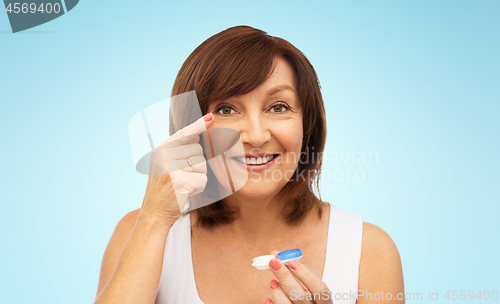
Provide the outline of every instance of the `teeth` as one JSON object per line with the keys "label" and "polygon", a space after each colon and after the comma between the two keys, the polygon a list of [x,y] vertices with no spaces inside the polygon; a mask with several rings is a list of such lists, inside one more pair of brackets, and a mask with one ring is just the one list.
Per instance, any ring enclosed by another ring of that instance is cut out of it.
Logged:
{"label": "teeth", "polygon": [[237,158],[239,162],[249,165],[258,165],[265,164],[272,160],[274,156],[275,155],[270,155],[268,156],[261,157],[255,158],[249,158],[239,157]]}

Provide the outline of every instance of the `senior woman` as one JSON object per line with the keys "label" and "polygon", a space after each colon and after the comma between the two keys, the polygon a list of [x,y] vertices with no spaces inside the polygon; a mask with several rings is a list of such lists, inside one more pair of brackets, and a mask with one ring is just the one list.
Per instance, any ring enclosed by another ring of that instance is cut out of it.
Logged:
{"label": "senior woman", "polygon": [[[117,225],[104,253],[95,303],[217,304],[240,303],[337,303],[404,302],[404,287],[401,263],[398,251],[392,239],[379,227],[362,221],[360,217],[317,198],[313,191],[318,182],[326,136],[325,110],[316,73],[306,57],[289,42],[248,26],[236,26],[223,31],[211,37],[194,50],[181,67],[173,87],[172,96],[195,90],[204,117],[185,128],[197,129],[232,128],[240,133],[246,158],[237,159],[248,172],[249,178],[242,188],[230,196],[181,216],[183,200],[178,200],[169,174],[158,176],[150,175],[142,207],[125,215]],[[268,270],[258,270],[251,266],[252,258],[299,247],[304,254],[300,262],[291,262],[287,266],[277,259],[271,259]],[[201,172],[187,172],[181,186],[194,193],[203,189],[205,167]],[[178,139],[183,136],[171,116],[171,135]]]}

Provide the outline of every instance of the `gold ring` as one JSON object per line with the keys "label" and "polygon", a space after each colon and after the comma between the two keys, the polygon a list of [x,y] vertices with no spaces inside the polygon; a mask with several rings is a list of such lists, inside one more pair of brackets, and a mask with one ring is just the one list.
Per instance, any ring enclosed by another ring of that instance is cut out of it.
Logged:
{"label": "gold ring", "polygon": [[194,172],[194,170],[192,162],[188,157],[187,161],[189,165],[191,168],[191,172]]}

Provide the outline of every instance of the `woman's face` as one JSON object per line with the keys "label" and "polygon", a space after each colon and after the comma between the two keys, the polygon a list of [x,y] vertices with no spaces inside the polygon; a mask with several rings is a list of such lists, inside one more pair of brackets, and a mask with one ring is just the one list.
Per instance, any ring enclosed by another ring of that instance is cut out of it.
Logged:
{"label": "woman's face", "polygon": [[277,65],[272,75],[261,85],[249,93],[233,97],[213,103],[209,107],[209,112],[213,113],[216,118],[211,128],[229,128],[237,130],[240,134],[246,155],[240,155],[229,160],[242,170],[246,170],[248,174],[248,182],[237,192],[237,196],[256,199],[265,198],[278,193],[287,182],[292,178],[298,163],[301,150],[303,133],[302,122],[302,113],[296,93],[294,73],[291,66],[284,59],[277,57]]}

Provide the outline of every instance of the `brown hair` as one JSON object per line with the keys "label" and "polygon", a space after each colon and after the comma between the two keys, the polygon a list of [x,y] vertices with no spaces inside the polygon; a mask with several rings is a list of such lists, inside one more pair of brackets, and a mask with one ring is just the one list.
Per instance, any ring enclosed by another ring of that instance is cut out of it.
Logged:
{"label": "brown hair", "polygon": [[[293,178],[279,192],[280,198],[285,198],[287,202],[283,207],[282,214],[288,223],[293,224],[300,222],[310,210],[316,207],[321,218],[322,202],[316,196],[313,189],[315,185],[319,195],[319,182],[322,159],[326,138],[326,126],[325,111],[319,82],[315,70],[303,53],[286,40],[268,35],[266,32],[249,26],[236,26],[227,29],[209,38],[196,48],[185,61],[178,73],[173,86],[171,96],[195,90],[203,116],[207,113],[209,104],[216,101],[226,99],[232,96],[248,93],[264,82],[271,75],[275,65],[275,58],[280,55],[291,65],[295,73],[296,91],[303,115],[303,136],[300,160]],[[191,211],[196,213],[198,219],[197,224],[207,227],[212,227],[222,223],[231,223],[236,215],[234,211],[230,211],[222,201],[217,202]],[[170,135],[181,128],[182,123],[176,122],[175,117],[170,116]],[[315,154],[310,160],[311,153]]]}

